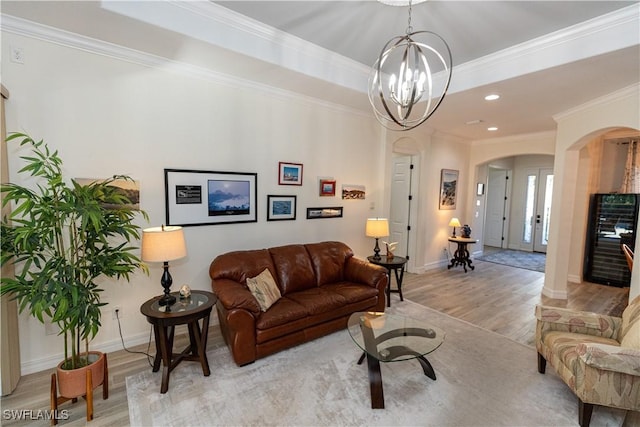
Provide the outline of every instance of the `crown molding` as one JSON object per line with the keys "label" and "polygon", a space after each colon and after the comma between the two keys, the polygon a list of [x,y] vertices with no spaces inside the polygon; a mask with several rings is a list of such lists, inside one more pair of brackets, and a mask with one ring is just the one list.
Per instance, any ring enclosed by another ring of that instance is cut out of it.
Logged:
{"label": "crown molding", "polygon": [[499,51],[454,67],[449,93],[453,93],[550,68],[640,44],[640,7],[633,5],[566,28]]}
{"label": "crown molding", "polygon": [[319,105],[338,111],[366,117],[373,117],[373,113],[364,111],[310,96],[223,73],[207,68],[180,61],[174,60],[85,36],[9,15],[0,14],[1,26],[1,31],[4,32],[76,49],[135,64],[212,82],[229,87],[241,87],[263,92],[276,97],[300,100],[310,104]]}
{"label": "crown molding", "polygon": [[552,116],[555,121],[558,122],[577,113],[588,110],[597,106],[613,103],[626,98],[638,99],[640,95],[640,83],[636,83],[612,93],[606,95],[592,100],[588,102]]}

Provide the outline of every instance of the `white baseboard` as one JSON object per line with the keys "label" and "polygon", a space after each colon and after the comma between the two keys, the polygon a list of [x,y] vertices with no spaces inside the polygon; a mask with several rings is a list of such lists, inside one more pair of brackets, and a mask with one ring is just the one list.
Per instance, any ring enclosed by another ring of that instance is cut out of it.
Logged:
{"label": "white baseboard", "polygon": [[566,290],[553,290],[546,287],[543,287],[542,294],[550,298],[555,299],[567,299],[568,295]]}
{"label": "white baseboard", "polygon": [[578,275],[573,275],[569,274],[567,278],[568,282],[575,283],[582,283],[581,277]]}

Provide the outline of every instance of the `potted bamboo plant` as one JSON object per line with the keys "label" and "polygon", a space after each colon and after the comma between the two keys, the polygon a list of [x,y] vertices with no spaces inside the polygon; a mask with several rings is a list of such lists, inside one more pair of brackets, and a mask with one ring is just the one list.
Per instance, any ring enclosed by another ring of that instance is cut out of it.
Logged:
{"label": "potted bamboo plant", "polygon": [[[84,185],[72,180],[65,182],[62,171],[63,162],[56,151],[51,151],[41,139],[38,143],[24,133],[11,133],[7,141],[19,140],[21,146],[30,146],[32,154],[21,158],[27,163],[19,172],[35,177],[34,189],[11,183],[0,185],[4,205],[13,203],[13,213],[1,219],[1,264],[15,263],[15,277],[1,277],[0,282],[0,295],[10,295],[17,300],[20,312],[27,311],[41,322],[50,321],[58,326],[64,339],[64,359],[58,367],[58,384],[60,395],[71,399],[86,394],[85,380],[83,376],[80,391],[68,391],[63,383],[66,372],[84,368],[101,358],[101,353],[89,351],[89,343],[97,334],[101,325],[102,290],[96,281],[101,278],[129,279],[130,275],[138,269],[149,272],[135,252],[137,248],[131,244],[139,239],[139,227],[133,223],[139,212],[147,220],[146,213],[134,208],[129,199],[121,190],[113,185],[116,180],[132,180],[126,176],[118,176]],[[103,382],[98,373],[94,376],[93,389]]]}

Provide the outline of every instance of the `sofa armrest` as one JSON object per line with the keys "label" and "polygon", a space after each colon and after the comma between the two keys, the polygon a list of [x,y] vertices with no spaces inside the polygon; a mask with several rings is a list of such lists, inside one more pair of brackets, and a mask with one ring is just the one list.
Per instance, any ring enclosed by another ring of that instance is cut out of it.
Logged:
{"label": "sofa armrest", "polygon": [[[352,282],[365,284],[373,287],[386,289],[387,281],[387,271],[385,268],[354,257],[351,257],[347,259],[345,267],[345,280]],[[385,284],[380,283],[381,279]]]}
{"label": "sofa armrest", "polygon": [[259,315],[261,310],[257,301],[248,289],[240,283],[229,279],[214,279],[212,282],[212,289],[218,298],[218,301],[223,305],[226,310],[239,309],[243,309],[251,313],[255,316]]}
{"label": "sofa armrest", "polygon": [[536,305],[535,314],[540,329],[558,331],[580,333],[608,338],[617,339],[621,328],[622,318],[589,312],[573,310],[565,308]]}
{"label": "sofa armrest", "polygon": [[640,350],[626,347],[621,347],[612,345],[593,343],[580,343],[576,348],[577,353],[582,361],[587,365],[597,369],[623,373],[636,376],[640,376]]}

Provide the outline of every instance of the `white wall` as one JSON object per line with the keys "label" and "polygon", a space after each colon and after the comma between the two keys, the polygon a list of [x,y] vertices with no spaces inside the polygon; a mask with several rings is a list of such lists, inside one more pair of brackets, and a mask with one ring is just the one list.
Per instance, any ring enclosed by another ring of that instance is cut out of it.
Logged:
{"label": "white wall", "polygon": [[[587,185],[580,182],[585,179],[579,170],[586,165],[580,151],[586,144],[611,130],[619,128],[640,129],[640,91],[638,85],[634,85],[566,112],[555,117],[558,125],[555,154],[553,209],[553,220],[551,224],[548,252],[548,258],[556,261],[547,264],[543,294],[553,298],[566,298],[567,281],[573,276],[581,274],[580,270],[581,266],[575,245],[584,238],[584,225],[578,229],[572,225],[576,220],[584,220],[583,207]],[[640,293],[640,273],[637,267],[632,273],[630,292],[631,299]],[[576,218],[575,212],[580,213],[581,217]],[[640,234],[636,229],[636,237]],[[608,166],[602,165],[603,169]]]}
{"label": "white wall", "polygon": [[[364,235],[365,219],[372,215],[383,215],[383,174],[379,174],[385,153],[378,124],[372,117],[343,108],[259,86],[233,85],[210,78],[197,78],[161,68],[147,66],[27,37],[2,33],[2,80],[12,94],[7,106],[7,130],[25,131],[60,151],[67,177],[106,177],[117,173],[128,174],[141,183],[141,207],[151,216],[149,225],[140,220],[141,226],[157,226],[165,221],[163,168],[178,168],[217,171],[258,172],[258,223],[189,227],[185,229],[189,257],[172,263],[174,288],[185,282],[195,289],[209,289],[208,267],[214,256],[230,250],[268,247],[281,244],[334,240],[345,241],[361,258],[369,254],[372,243]],[[123,333],[128,345],[147,341],[150,327],[139,311],[140,304],[160,292],[160,266],[152,265],[150,277],[137,273],[129,283],[104,283],[104,301],[123,308]],[[24,374],[51,367],[61,359],[62,347],[59,337],[46,335],[42,324],[22,314],[20,318],[21,356]],[[298,195],[297,221],[266,222],[266,198],[268,194]],[[116,324],[107,305],[102,318],[103,327],[93,347],[109,351],[121,348]],[[296,162],[304,164],[303,187],[278,186],[278,161]],[[344,218],[306,220],[306,207],[344,206]],[[360,184],[366,186],[367,200],[342,200],[339,195],[342,184]],[[26,183],[16,172],[20,167],[19,156],[27,153],[15,144],[9,146],[10,179],[17,183]],[[337,180],[337,197],[319,197],[318,179],[329,175]],[[9,62],[10,45],[21,45],[26,56],[24,65]]]}

